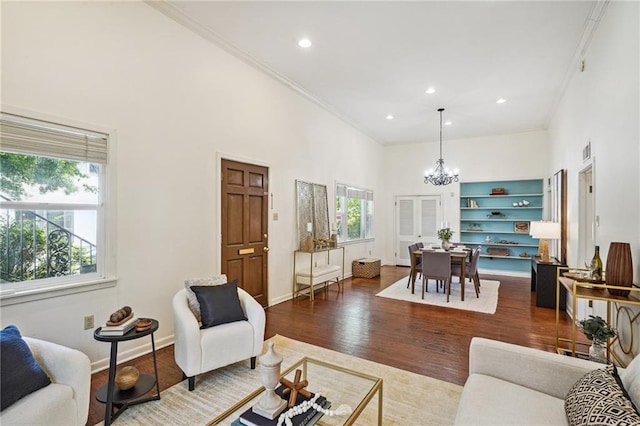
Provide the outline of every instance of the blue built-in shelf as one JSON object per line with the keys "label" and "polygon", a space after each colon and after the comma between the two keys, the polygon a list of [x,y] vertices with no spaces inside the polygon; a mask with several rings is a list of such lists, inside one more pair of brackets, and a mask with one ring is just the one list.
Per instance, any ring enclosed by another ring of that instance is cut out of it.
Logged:
{"label": "blue built-in shelf", "polygon": [[[497,271],[512,272],[519,275],[530,271],[531,257],[538,253],[538,240],[529,235],[530,222],[542,220],[544,195],[543,197],[543,179],[472,182],[461,182],[460,211],[460,224],[461,242],[471,247],[482,246],[479,268],[488,271]],[[503,188],[505,193],[497,196],[495,188]]]}

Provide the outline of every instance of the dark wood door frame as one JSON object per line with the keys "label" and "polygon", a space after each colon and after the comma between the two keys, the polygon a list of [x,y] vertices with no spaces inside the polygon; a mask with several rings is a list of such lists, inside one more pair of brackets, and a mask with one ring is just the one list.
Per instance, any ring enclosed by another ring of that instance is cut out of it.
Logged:
{"label": "dark wood door frame", "polygon": [[229,281],[237,279],[238,285],[254,297],[262,306],[268,306],[268,195],[269,167],[222,158],[220,162],[221,240],[221,272],[227,275]]}

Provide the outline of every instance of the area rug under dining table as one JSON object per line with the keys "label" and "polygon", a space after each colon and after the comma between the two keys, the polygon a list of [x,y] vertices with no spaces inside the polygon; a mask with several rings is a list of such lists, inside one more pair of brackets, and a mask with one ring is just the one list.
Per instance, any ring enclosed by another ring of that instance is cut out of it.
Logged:
{"label": "area rug under dining table", "polygon": [[[282,370],[305,356],[364,372],[383,379],[383,425],[445,425],[453,423],[462,390],[461,386],[334,351],[277,335],[265,342],[274,341],[276,351],[284,357]],[[215,417],[261,385],[259,369],[251,370],[247,360],[197,376],[195,390],[189,393],[185,380],[162,392],[160,400],[132,406],[125,411],[113,424],[138,426],[161,425],[205,425]],[[377,408],[375,398],[362,413],[356,424],[363,425],[376,424]]]}
{"label": "area rug under dining table", "polygon": [[422,279],[416,279],[415,287],[415,291],[412,295],[410,287],[407,288],[409,277],[405,277],[392,284],[380,292],[376,294],[376,296],[417,303],[478,312],[492,314],[496,312],[498,301],[498,291],[500,283],[499,281],[480,279],[480,294],[477,299],[473,283],[467,281],[465,288],[465,300],[461,302],[461,287],[458,281],[455,280],[451,285],[451,294],[448,303],[446,299],[446,295],[442,288],[436,293],[436,283],[433,279],[428,281],[428,292],[425,292],[425,298],[422,300]]}

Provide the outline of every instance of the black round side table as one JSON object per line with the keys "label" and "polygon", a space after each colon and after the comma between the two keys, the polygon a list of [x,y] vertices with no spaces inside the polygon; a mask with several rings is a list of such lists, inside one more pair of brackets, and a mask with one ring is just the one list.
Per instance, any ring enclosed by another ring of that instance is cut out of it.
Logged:
{"label": "black round side table", "polygon": [[[152,323],[150,329],[138,332],[135,328],[121,336],[104,335],[100,334],[102,327],[97,328],[94,332],[94,339],[99,341],[111,343],[109,371],[109,376],[108,383],[102,387],[97,391],[96,398],[99,401],[106,404],[104,422],[105,426],[109,426],[120,414],[130,406],[149,401],[160,399],[160,391],[158,379],[157,365],[154,336],[154,332],[159,328],[158,320],[150,319]],[[121,390],[115,387],[115,379],[116,371],[118,342],[137,339],[149,335],[151,336],[152,349],[155,377],[147,374],[140,374],[139,380],[133,388],[126,390]],[[149,397],[142,398],[142,396],[152,390],[155,385],[156,389],[156,394]]]}

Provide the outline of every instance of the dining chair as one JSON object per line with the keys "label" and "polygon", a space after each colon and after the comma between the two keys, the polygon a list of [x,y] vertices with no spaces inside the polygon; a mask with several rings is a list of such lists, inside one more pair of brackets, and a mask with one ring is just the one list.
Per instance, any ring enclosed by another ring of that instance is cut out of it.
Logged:
{"label": "dining chair", "polygon": [[411,264],[411,272],[408,279],[407,288],[409,288],[411,281],[412,276],[417,277],[419,273],[422,274],[422,258],[418,258],[412,253],[418,249],[417,244],[412,244],[408,246],[409,253],[409,257]]}
{"label": "dining chair", "polygon": [[418,242],[416,243],[415,243],[418,249],[420,249],[424,248],[424,243],[422,242]]}
{"label": "dining chair", "polygon": [[425,291],[428,291],[427,287],[429,279],[434,279],[436,282],[436,291],[438,291],[438,282],[440,281],[444,282],[445,287],[444,288],[447,292],[447,302],[449,302],[449,298],[451,278],[451,254],[446,251],[440,251],[422,250],[422,278],[423,282],[422,289],[422,299],[424,299]]}
{"label": "dining chair", "polygon": [[[474,287],[477,297],[479,297],[480,289],[480,282],[477,268],[481,251],[481,247],[479,246],[474,249],[472,253],[470,262],[466,265],[465,272],[465,282],[468,277],[474,283]],[[462,273],[460,264],[453,264],[452,267],[451,275],[461,277]],[[460,285],[464,285],[466,284],[461,282]]]}

